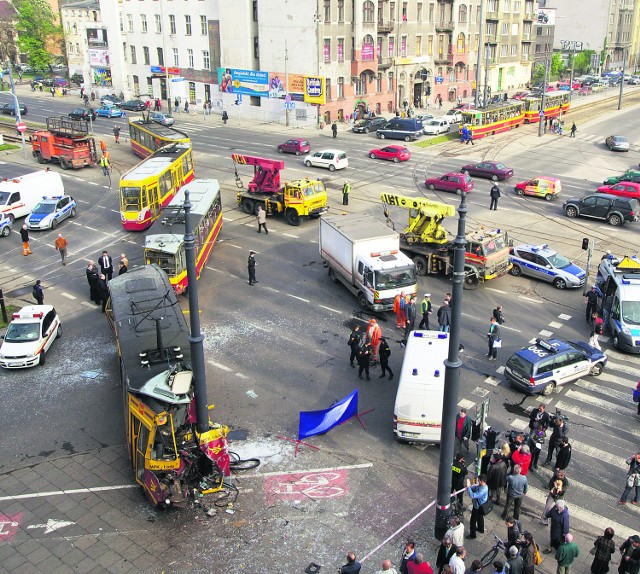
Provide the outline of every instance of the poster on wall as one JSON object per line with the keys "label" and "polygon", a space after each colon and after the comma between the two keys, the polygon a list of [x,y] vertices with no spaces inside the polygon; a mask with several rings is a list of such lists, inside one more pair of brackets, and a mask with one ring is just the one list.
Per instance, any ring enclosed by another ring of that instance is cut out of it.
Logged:
{"label": "poster on wall", "polygon": [[326,103],[325,77],[304,76],[304,102],[314,104],[322,105]]}
{"label": "poster on wall", "polygon": [[104,49],[89,49],[89,57],[90,65],[95,66],[110,66],[108,50]]}
{"label": "poster on wall", "polygon": [[227,68],[218,68],[219,89],[223,93],[228,93],[245,94],[250,96],[265,97],[269,97],[269,77],[268,72],[250,70]]}
{"label": "poster on wall", "polygon": [[537,26],[555,26],[556,22],[556,8],[552,9],[538,9],[537,14]]}
{"label": "poster on wall", "polygon": [[111,70],[107,68],[92,68],[93,83],[99,86],[112,86]]}
{"label": "poster on wall", "polygon": [[285,79],[288,79],[288,92],[292,100],[297,101],[303,101],[304,95],[304,77],[300,74],[288,74],[288,78],[282,73],[269,72],[269,98],[284,99],[287,91],[285,88]]}

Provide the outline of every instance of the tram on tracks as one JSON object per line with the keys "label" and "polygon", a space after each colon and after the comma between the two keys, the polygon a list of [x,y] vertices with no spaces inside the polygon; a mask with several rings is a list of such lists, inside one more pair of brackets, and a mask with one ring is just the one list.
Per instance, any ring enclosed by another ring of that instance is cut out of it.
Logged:
{"label": "tram on tracks", "polygon": [[[570,103],[570,95],[568,91],[549,92],[545,96],[544,117],[550,118],[559,116],[569,111]],[[540,117],[540,110],[542,106],[542,97],[528,97],[524,99],[525,108],[524,123],[535,123],[539,121]]]}
{"label": "tram on tracks", "polygon": [[201,434],[197,433],[195,400],[188,327],[173,288],[165,272],[155,264],[133,268],[109,282],[110,297],[107,306],[107,318],[116,338],[121,376],[128,453],[134,472],[135,480],[143,489],[150,502],[157,507],[182,507],[189,501],[199,503],[204,495],[224,490],[238,491],[228,480],[231,470],[227,439],[228,426],[209,422],[209,429]]}
{"label": "tram on tracks", "polygon": [[181,143],[190,144],[190,138],[186,133],[170,126],[166,126],[143,117],[144,118],[133,118],[129,119],[128,124],[131,148],[133,153],[144,159],[152,154],[159,149],[170,144]]}
{"label": "tram on tracks", "polygon": [[167,273],[170,282],[177,294],[185,292],[188,286],[184,237],[185,231],[185,214],[183,206],[186,192],[188,189],[191,206],[190,218],[191,228],[195,238],[196,270],[198,279],[207,262],[222,226],[222,210],[219,181],[212,179],[195,179],[181,188],[146,234],[145,240],[144,259],[147,265],[156,264]]}

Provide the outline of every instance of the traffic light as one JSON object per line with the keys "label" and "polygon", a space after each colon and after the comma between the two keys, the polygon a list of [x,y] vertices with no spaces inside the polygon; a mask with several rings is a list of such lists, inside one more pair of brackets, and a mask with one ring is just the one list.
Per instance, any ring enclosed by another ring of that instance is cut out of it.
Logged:
{"label": "traffic light", "polygon": [[431,88],[430,84],[427,84],[426,87],[426,95],[429,96],[431,95]]}
{"label": "traffic light", "polygon": [[582,250],[588,250],[589,248],[589,238],[584,237],[582,241]]}

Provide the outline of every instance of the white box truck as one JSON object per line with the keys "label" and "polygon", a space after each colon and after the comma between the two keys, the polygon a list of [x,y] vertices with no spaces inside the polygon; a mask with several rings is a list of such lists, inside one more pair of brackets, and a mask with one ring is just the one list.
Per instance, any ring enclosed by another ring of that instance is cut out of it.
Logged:
{"label": "white box truck", "polygon": [[0,181],[0,212],[12,220],[28,215],[43,197],[61,196],[65,193],[63,181],[59,173],[47,170],[41,170],[18,177],[9,179],[5,178]]}
{"label": "white box truck", "polygon": [[436,331],[415,330],[411,332],[407,341],[394,408],[393,431],[398,440],[409,442],[428,443],[440,443],[445,379],[445,361],[448,355],[450,334]]}
{"label": "white box truck", "polygon": [[365,215],[321,217],[319,231],[319,245],[320,255],[329,269],[329,277],[335,282],[341,282],[350,292],[356,296],[361,307],[378,312],[392,310],[395,296],[403,292],[407,295],[414,295],[417,289],[415,265],[412,260],[402,253],[399,248],[399,234],[381,222]]}

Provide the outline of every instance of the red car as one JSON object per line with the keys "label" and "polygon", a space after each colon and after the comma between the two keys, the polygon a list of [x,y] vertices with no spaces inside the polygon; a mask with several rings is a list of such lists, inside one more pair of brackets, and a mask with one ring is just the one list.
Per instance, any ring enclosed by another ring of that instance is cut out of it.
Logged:
{"label": "red car", "polygon": [[491,179],[492,181],[505,180],[513,176],[513,169],[507,167],[503,164],[499,162],[482,162],[475,164],[468,164],[462,167],[460,171],[465,174]]}
{"label": "red car", "polygon": [[436,190],[454,192],[459,195],[463,192],[470,192],[474,187],[474,182],[469,175],[455,172],[450,172],[442,176],[435,178],[427,178],[425,181],[425,186],[431,190]]}
{"label": "red car", "polygon": [[597,192],[626,197],[640,199],[640,183],[628,182],[621,182],[613,185],[606,185],[600,186],[597,190]]}
{"label": "red car", "polygon": [[283,143],[277,146],[277,151],[280,153],[290,153],[294,154],[298,156],[304,154],[308,154],[311,150],[311,146],[309,141],[303,139],[297,138],[293,138],[295,139],[290,139]]}
{"label": "red car", "polygon": [[522,100],[529,96],[529,92],[523,91],[521,91],[516,93],[510,98],[513,99],[518,100]]}
{"label": "red car", "polygon": [[391,160],[395,162],[406,161],[410,159],[411,157],[410,151],[405,147],[397,145],[390,145],[383,148],[371,150],[368,155],[372,159],[380,159]]}

